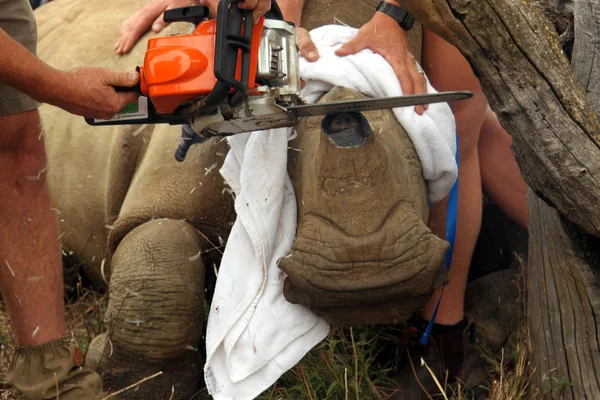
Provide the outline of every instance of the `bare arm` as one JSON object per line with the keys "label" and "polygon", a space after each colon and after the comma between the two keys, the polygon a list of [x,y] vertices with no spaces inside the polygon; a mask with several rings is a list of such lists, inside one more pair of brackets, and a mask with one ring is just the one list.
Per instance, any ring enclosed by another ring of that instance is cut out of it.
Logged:
{"label": "bare arm", "polygon": [[3,49],[0,58],[0,82],[17,89],[38,101],[45,101],[49,98],[48,94],[54,92],[60,84],[61,78],[61,73],[45,64],[34,55],[10,37],[4,31],[0,29],[0,48]]}
{"label": "bare arm", "polygon": [[117,93],[112,86],[134,86],[138,81],[139,77],[137,73],[119,73],[103,68],[82,67],[68,72],[56,70],[43,62],[0,29],[0,82],[15,88],[39,102],[45,102],[82,116],[100,118],[108,118],[138,97],[135,93]]}
{"label": "bare arm", "polygon": [[305,2],[305,0],[279,0],[278,4],[282,12],[284,19],[288,21],[293,22],[297,27],[301,26],[302,13]]}

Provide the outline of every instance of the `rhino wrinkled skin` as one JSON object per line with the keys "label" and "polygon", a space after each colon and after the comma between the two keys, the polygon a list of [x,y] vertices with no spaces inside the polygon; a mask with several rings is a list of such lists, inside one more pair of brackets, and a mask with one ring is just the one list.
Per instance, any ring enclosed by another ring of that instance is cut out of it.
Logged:
{"label": "rhino wrinkled skin", "polygon": [[[120,398],[162,399],[188,399],[202,388],[204,303],[208,281],[214,278],[213,265],[220,257],[214,247],[225,241],[235,219],[232,196],[219,173],[228,149],[226,141],[217,138],[192,148],[183,164],[173,160],[180,138],[180,127],[165,125],[91,127],[81,118],[45,104],[40,108],[48,153],[48,179],[61,227],[63,247],[81,262],[86,279],[96,288],[108,288],[109,302],[104,321],[107,332],[93,339],[86,357],[87,364],[101,372],[106,391],[118,390],[162,369],[163,375],[141,385],[137,391],[124,392]],[[427,227],[428,207],[421,167],[412,144],[389,110],[366,112],[360,117],[367,134],[348,148],[346,142],[357,138],[357,127],[340,114],[324,129],[322,117],[306,118],[297,128],[298,136],[290,145],[288,169],[298,198],[298,234],[290,255],[280,260],[279,267],[289,275],[283,291],[288,301],[305,304],[334,324],[397,323],[424,304],[433,289],[448,280],[442,263],[448,244],[434,236]],[[118,70],[132,70],[143,61],[146,40],[156,34],[147,33],[128,56],[116,56],[113,47],[118,38],[122,22],[145,4],[147,0],[56,0],[35,10],[38,21],[39,57],[54,67],[67,70],[83,65],[96,65]],[[303,25],[309,29],[338,19],[354,27],[370,19],[377,1],[357,2],[351,13],[346,1],[307,1]],[[359,93],[336,87],[319,101],[360,98]],[[187,32],[191,24],[173,24],[159,35]],[[411,31],[415,55],[419,54],[420,30]],[[340,126],[351,128],[340,134]]]}

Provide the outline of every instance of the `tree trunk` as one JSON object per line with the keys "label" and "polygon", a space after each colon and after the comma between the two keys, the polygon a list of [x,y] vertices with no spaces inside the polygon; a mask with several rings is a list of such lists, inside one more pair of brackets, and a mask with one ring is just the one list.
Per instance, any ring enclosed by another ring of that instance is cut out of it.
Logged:
{"label": "tree trunk", "polygon": [[534,364],[536,368],[536,385],[549,398],[578,399],[600,399],[600,339],[596,322],[600,315],[600,272],[597,267],[600,256],[600,239],[583,234],[570,222],[562,219],[560,215],[530,191],[528,196],[530,221],[529,234],[529,255],[527,277],[527,320]]}
{"label": "tree trunk", "polygon": [[598,78],[600,74],[600,0],[576,0],[574,4],[575,30],[575,43],[572,58],[572,62],[575,75],[594,110],[600,110],[600,81]]}
{"label": "tree trunk", "polygon": [[520,0],[433,0],[426,2],[419,0],[402,0],[402,5],[426,26],[456,46],[467,58],[480,78],[485,93],[505,129],[513,136],[515,155],[528,184],[572,221],[593,235],[600,236],[600,208],[597,204],[600,193],[600,126],[571,70],[570,65],[559,44],[557,35],[550,23],[532,2]]}
{"label": "tree trunk", "polygon": [[455,45],[467,58],[480,77],[483,89],[504,127],[513,136],[515,156],[531,189],[528,196],[530,224],[527,281],[527,320],[536,374],[536,384],[548,398],[600,399],[600,339],[597,322],[600,312],[600,175],[600,127],[596,118],[600,107],[600,83],[597,78],[600,68],[600,0],[554,1],[564,14],[572,7],[575,14],[575,44],[572,56],[575,75],[561,48],[555,31],[537,7],[530,2],[521,0],[432,0],[428,2],[405,0],[401,4],[422,23]]}

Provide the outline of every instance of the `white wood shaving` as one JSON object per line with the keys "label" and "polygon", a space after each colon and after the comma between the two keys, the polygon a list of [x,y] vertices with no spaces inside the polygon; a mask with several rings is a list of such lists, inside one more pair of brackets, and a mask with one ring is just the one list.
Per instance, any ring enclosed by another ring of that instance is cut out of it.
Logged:
{"label": "white wood shaving", "polygon": [[211,171],[217,167],[217,163],[212,164],[209,168],[205,168],[205,176],[209,174]]}
{"label": "white wood shaving", "polygon": [[9,261],[5,260],[5,264],[10,272],[13,278],[14,276],[15,278],[15,274],[8,262]]}
{"label": "white wood shaving", "polygon": [[16,293],[14,294],[18,301],[18,302],[22,309],[23,307],[21,300],[17,294]]}

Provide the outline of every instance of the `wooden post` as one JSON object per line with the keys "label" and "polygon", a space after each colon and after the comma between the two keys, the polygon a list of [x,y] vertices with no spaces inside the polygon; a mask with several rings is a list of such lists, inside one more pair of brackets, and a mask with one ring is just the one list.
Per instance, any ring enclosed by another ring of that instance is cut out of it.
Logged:
{"label": "wooden post", "polygon": [[598,266],[600,255],[600,240],[578,232],[578,228],[561,216],[530,191],[528,195],[530,223],[529,232],[529,256],[527,268],[527,320],[533,360],[536,370],[536,385],[548,398],[582,400],[587,399],[591,400],[600,399],[600,339],[597,322],[600,317],[600,270]]}

